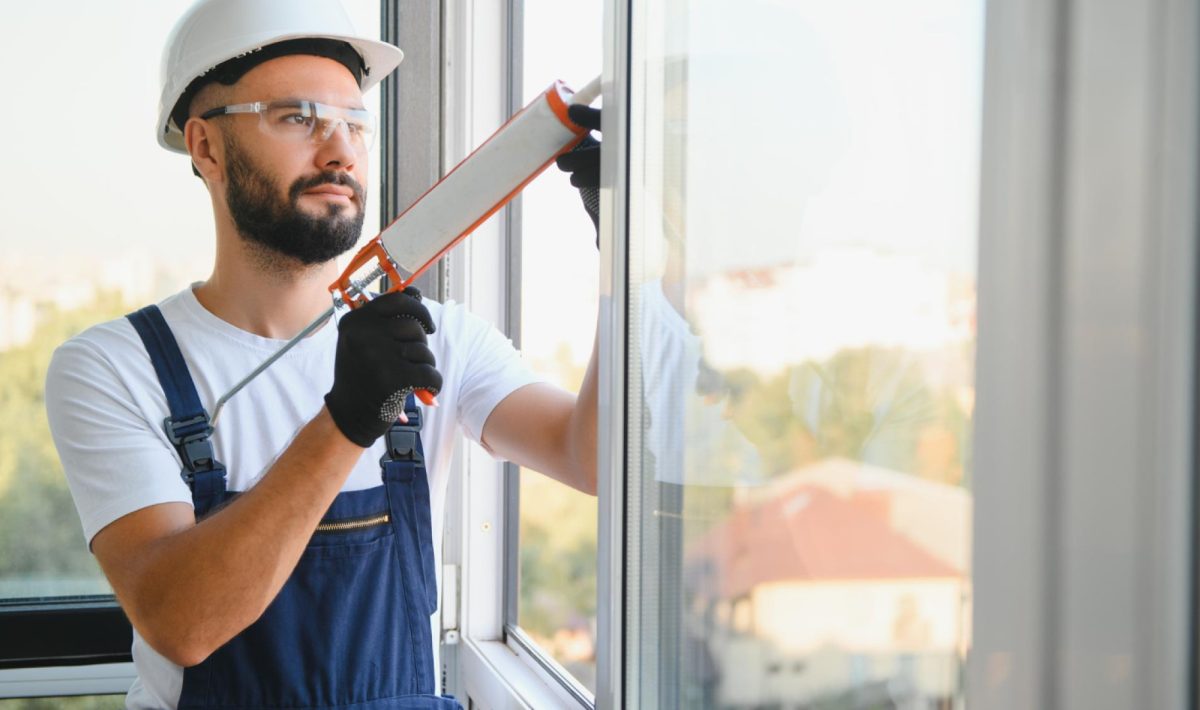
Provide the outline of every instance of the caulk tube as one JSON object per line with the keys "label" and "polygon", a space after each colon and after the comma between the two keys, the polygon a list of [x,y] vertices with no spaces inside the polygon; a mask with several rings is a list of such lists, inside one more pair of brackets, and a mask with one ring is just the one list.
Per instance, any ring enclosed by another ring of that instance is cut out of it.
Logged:
{"label": "caulk tube", "polygon": [[380,236],[388,255],[407,274],[410,281],[508,202],[562,153],[576,146],[587,131],[568,120],[567,108],[574,94],[560,82],[556,82],[515,115],[396,219]]}

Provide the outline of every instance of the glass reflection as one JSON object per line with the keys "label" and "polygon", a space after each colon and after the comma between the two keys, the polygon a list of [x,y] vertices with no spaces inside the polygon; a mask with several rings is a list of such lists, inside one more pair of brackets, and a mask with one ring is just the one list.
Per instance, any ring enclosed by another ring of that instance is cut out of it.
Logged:
{"label": "glass reflection", "polygon": [[921,0],[897,4],[879,0],[721,3],[671,0],[635,5],[631,116],[631,181],[630,399],[633,520],[630,607],[640,650],[629,668],[631,703],[648,707],[960,708],[962,666],[970,641],[970,433],[974,391],[976,198],[982,66],[982,3]]}

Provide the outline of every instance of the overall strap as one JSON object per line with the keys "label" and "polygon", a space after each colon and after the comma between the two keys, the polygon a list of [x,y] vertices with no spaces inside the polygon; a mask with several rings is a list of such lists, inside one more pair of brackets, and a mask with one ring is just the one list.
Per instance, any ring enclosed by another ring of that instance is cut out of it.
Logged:
{"label": "overall strap", "polygon": [[215,458],[210,438],[212,430],[207,413],[202,406],[192,378],[174,336],[156,305],[149,305],[127,316],[144,344],[166,397],[170,413],[162,422],[166,435],[179,454],[183,464],[182,476],[196,494],[215,486],[224,487],[225,468]]}
{"label": "overall strap", "polygon": [[437,608],[437,590],[434,563],[434,550],[432,537],[430,492],[421,439],[422,417],[414,396],[411,392],[405,400],[405,413],[408,419],[407,424],[396,420],[385,435],[386,451],[380,461],[386,479],[391,471],[409,484],[405,487],[411,496],[411,523],[414,529],[419,571],[424,589],[424,598],[427,614],[432,614]]}

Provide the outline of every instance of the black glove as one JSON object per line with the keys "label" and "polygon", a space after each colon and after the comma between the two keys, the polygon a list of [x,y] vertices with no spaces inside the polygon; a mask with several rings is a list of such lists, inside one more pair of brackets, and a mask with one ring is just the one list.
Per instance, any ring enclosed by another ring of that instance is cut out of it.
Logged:
{"label": "black glove", "polygon": [[442,378],[435,368],[435,359],[427,343],[427,335],[435,331],[432,320],[416,288],[410,287],[401,292],[386,293],[340,318],[333,387],[325,397],[326,406],[335,423],[345,436],[359,446],[368,447],[390,427],[403,411],[406,397],[415,389],[424,389],[436,394],[442,386]]}
{"label": "black glove", "polygon": [[[579,190],[586,212],[596,228],[598,248],[599,244],[599,197],[600,175],[600,143],[588,134],[573,150],[558,157],[556,163],[560,170],[571,173],[570,183]],[[582,105],[570,105],[568,109],[568,116],[572,122],[591,131],[599,131],[601,124],[601,110]]]}

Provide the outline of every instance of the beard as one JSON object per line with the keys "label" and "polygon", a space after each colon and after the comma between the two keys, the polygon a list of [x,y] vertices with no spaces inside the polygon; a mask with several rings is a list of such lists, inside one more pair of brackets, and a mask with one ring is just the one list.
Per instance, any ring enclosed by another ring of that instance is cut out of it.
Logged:
{"label": "beard", "polygon": [[[250,160],[232,137],[226,137],[228,183],[226,198],[232,219],[239,233],[245,241],[260,248],[264,257],[287,257],[307,266],[325,263],[353,248],[360,237],[364,219],[365,191],[355,179],[345,172],[325,171],[295,180],[282,198],[273,178]],[[349,215],[347,205],[329,204],[322,216],[313,216],[301,210],[297,202],[303,192],[324,184],[344,185],[352,189],[358,208]]]}

